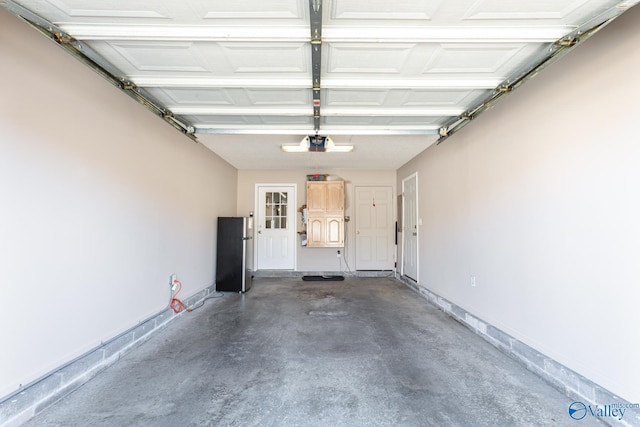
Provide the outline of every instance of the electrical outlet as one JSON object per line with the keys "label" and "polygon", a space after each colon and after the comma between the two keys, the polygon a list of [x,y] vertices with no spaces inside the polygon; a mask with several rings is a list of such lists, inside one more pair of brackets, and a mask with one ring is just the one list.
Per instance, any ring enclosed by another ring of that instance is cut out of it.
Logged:
{"label": "electrical outlet", "polygon": [[471,276],[470,279],[470,283],[472,287],[476,287],[476,276]]}
{"label": "electrical outlet", "polygon": [[170,277],[169,285],[172,289],[174,285],[174,284],[177,279],[177,275],[175,274],[171,274]]}

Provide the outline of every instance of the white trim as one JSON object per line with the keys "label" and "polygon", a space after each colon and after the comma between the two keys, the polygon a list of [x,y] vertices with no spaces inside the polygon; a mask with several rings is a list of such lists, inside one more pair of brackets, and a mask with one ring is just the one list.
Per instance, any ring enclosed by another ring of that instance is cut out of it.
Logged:
{"label": "white trim", "polygon": [[360,78],[356,80],[343,78],[333,78],[330,77],[322,79],[322,87],[325,89],[366,89],[377,88],[400,89],[431,89],[441,91],[450,89],[493,90],[497,86],[503,82],[499,79],[485,78],[449,79],[440,78],[438,79],[426,79],[420,80],[396,78],[381,79],[369,78]]}
{"label": "white trim", "polygon": [[[232,125],[214,125],[198,123],[192,123],[196,128],[196,133],[201,134],[224,134],[247,135],[312,135],[316,133],[312,126],[307,126],[291,125],[286,128],[278,127],[266,127],[263,125],[244,126]],[[319,133],[320,136],[331,135],[345,135],[349,136],[358,135],[425,135],[438,136],[440,128],[437,124],[436,126],[415,126],[411,128],[403,126],[392,127],[370,126],[366,129],[361,129],[354,127],[331,128],[323,127]]]}
{"label": "white trim", "polygon": [[[362,78],[354,81],[349,79],[328,77],[322,79],[322,87],[326,89],[355,89],[362,88],[366,89],[373,88],[400,89],[431,89],[440,91],[447,90],[492,90],[502,83],[502,79],[487,78],[446,79],[442,78],[416,81],[416,80],[398,78],[386,79]],[[209,88],[280,88],[284,86],[289,89],[308,89],[312,84],[312,79],[308,78],[275,79],[263,78],[238,78],[184,77],[132,76],[132,81],[139,87],[152,87],[175,88],[186,87]]]}
{"label": "white trim", "polygon": [[182,77],[160,76],[134,76],[132,79],[138,87],[189,88],[194,87],[203,89],[206,88],[240,88],[244,89],[253,88],[274,88],[279,89],[284,86],[288,89],[309,89],[312,84],[312,78],[292,78],[288,79],[268,78],[230,78],[208,77]]}
{"label": "white trim", "polygon": [[198,26],[136,25],[106,24],[92,24],[73,23],[60,25],[63,30],[78,40],[141,41],[159,41],[167,43],[174,42],[213,41],[223,42],[229,41],[285,43],[289,45],[296,43],[306,43],[309,39],[309,28],[302,26],[272,26],[268,27],[252,26],[214,26],[208,25]]}
{"label": "white trim", "polygon": [[[167,106],[174,114],[181,115],[214,115],[218,116],[237,115],[254,115],[287,116],[295,115],[300,116],[313,116],[313,109],[306,107],[272,108],[244,107],[229,107],[193,106],[185,107],[173,105]],[[356,117],[363,116],[392,116],[425,117],[458,116],[464,112],[464,108],[414,108],[410,109],[396,108],[382,108],[378,109],[364,108],[352,108],[328,107],[323,109],[323,116],[352,116]]]}
{"label": "white trim", "polygon": [[551,26],[495,27],[421,27],[407,26],[385,27],[383,32],[380,26],[349,26],[345,27],[328,25],[323,29],[322,36],[323,42],[328,43],[396,43],[496,43],[504,44],[509,43],[546,43],[553,42],[571,32],[575,28],[569,25]]}
{"label": "white trim", "polygon": [[[573,30],[574,26],[518,27],[457,28],[453,27],[436,28],[400,27],[385,27],[383,32],[380,26],[366,26],[342,27],[329,25],[324,28],[322,36],[325,43],[434,43],[549,43],[565,36]],[[222,42],[229,41],[287,43],[306,43],[309,39],[309,29],[302,26],[276,26],[270,27],[248,26],[181,26],[149,25],[93,24],[72,23],[61,25],[63,30],[78,40],[122,40],[176,42],[187,41],[215,41]]]}

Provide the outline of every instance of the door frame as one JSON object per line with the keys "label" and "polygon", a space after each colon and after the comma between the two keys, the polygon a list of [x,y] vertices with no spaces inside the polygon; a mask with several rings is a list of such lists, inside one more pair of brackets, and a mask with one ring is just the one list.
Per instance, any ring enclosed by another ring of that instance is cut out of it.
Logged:
{"label": "door frame", "polygon": [[293,242],[293,271],[297,271],[297,230],[298,226],[297,209],[297,183],[256,183],[254,193],[254,224],[253,265],[253,270],[258,270],[259,257],[259,246],[256,235],[261,218],[259,218],[260,206],[259,194],[262,187],[292,187],[292,199],[291,206],[293,210],[293,219],[289,237]]}
{"label": "door frame", "polygon": [[[407,255],[405,249],[405,239],[406,235],[405,228],[407,223],[406,220],[407,209],[405,191],[405,186],[407,181],[411,180],[415,180],[415,207],[416,229],[419,231],[420,226],[418,200],[419,196],[418,191],[418,172],[413,173],[402,179],[402,222],[403,226],[402,235],[402,255],[401,270],[400,275],[405,278],[405,260]],[[416,276],[415,281],[419,284],[419,234],[416,239]]]}

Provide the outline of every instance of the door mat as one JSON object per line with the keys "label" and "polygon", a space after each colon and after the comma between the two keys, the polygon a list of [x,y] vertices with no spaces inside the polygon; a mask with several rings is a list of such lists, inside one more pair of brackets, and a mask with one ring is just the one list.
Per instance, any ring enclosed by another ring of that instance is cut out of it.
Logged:
{"label": "door mat", "polygon": [[330,275],[309,275],[307,276],[302,276],[302,280],[305,281],[343,281],[344,277],[340,275],[336,276]]}

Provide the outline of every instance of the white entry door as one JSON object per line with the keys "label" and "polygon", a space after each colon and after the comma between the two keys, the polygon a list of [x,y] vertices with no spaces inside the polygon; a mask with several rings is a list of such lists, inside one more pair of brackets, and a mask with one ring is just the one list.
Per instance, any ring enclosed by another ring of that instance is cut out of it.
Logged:
{"label": "white entry door", "polygon": [[356,270],[392,270],[394,266],[394,247],[395,249],[393,211],[394,205],[392,191],[392,187],[355,187],[355,213],[356,219],[355,223],[356,233]]}
{"label": "white entry door", "polygon": [[418,282],[418,215],[417,192],[417,175],[416,174],[404,179],[402,183],[403,193],[403,275],[417,282]]}
{"label": "white entry door", "polygon": [[256,245],[256,264],[258,270],[268,270],[295,269],[296,214],[295,185],[257,185],[257,213],[255,233]]}

